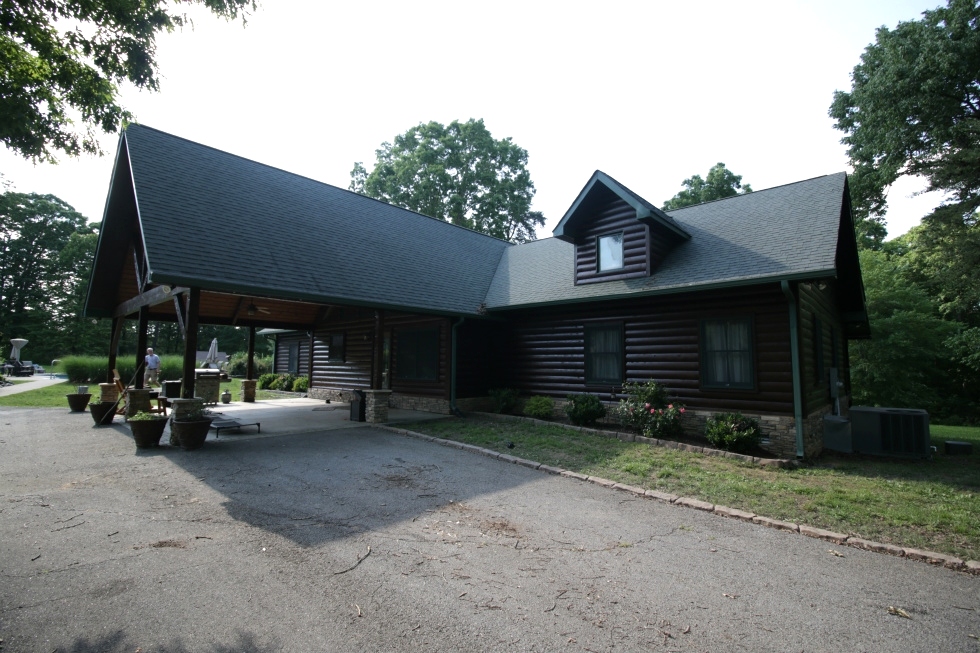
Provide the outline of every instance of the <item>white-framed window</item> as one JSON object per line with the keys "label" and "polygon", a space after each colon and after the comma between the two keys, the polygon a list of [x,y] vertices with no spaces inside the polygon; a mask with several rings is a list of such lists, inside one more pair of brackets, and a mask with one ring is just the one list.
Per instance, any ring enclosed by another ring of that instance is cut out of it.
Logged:
{"label": "white-framed window", "polygon": [[623,232],[604,235],[597,237],[597,249],[598,271],[602,272],[624,268],[623,241]]}

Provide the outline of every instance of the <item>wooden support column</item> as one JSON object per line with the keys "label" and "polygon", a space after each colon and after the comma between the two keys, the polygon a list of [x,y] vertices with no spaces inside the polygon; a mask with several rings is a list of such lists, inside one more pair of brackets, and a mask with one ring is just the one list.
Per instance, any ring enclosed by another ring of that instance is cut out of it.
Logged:
{"label": "wooden support column", "polygon": [[182,378],[182,386],[181,397],[185,399],[195,398],[194,387],[196,363],[197,343],[198,319],[201,290],[195,287],[190,289],[187,314],[186,316]]}
{"label": "wooden support column", "polygon": [[113,371],[117,366],[117,357],[118,347],[125,321],[124,315],[112,318],[112,332],[109,351],[107,373],[106,383],[113,383]]}
{"label": "wooden support column", "polygon": [[147,347],[148,313],[149,309],[146,305],[140,308],[139,315],[136,354],[136,370],[135,389],[144,389],[145,370],[141,368],[145,365],[145,354]]}
{"label": "wooden support column", "polygon": [[381,389],[383,384],[383,357],[384,335],[384,310],[379,310],[375,312],[375,325],[374,344],[372,354],[372,366],[371,389]]}
{"label": "wooden support column", "polygon": [[307,386],[308,390],[313,387],[313,366],[315,342],[315,326],[312,326],[310,332],[310,336],[308,358],[307,364],[308,364]]}
{"label": "wooden support column", "polygon": [[254,370],[255,338],[255,329],[254,325],[249,327],[247,357],[246,380],[253,380]]}

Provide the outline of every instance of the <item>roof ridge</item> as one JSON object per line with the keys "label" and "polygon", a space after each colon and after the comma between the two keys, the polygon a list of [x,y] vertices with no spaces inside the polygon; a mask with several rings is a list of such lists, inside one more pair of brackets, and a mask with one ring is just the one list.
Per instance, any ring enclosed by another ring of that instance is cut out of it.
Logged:
{"label": "roof ridge", "polygon": [[131,122],[124,128],[125,132],[132,126],[152,131],[167,137],[186,142],[186,143],[253,164],[317,184],[325,186],[366,199],[370,200],[438,222],[487,238],[513,246],[515,243],[460,225],[386,202],[382,200],[365,195],[322,181],[294,172],[255,160],[180,136],[146,125],[136,122]]}
{"label": "roof ridge", "polygon": [[727,201],[762,193],[799,184],[811,182],[815,180],[842,174],[846,174],[845,170],[833,173],[825,174],[802,180],[791,182],[746,193],[741,193],[733,196],[711,200],[671,210],[666,212],[669,215],[681,211],[692,208],[700,207],[708,204]]}

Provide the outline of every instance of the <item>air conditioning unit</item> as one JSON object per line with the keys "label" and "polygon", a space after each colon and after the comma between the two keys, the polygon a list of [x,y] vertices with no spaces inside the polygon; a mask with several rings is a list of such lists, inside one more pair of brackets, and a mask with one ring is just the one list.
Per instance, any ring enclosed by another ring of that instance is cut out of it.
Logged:
{"label": "air conditioning unit", "polygon": [[928,413],[924,410],[876,407],[867,407],[856,406],[847,411],[851,424],[851,444],[854,452],[879,455],[928,457],[931,455]]}

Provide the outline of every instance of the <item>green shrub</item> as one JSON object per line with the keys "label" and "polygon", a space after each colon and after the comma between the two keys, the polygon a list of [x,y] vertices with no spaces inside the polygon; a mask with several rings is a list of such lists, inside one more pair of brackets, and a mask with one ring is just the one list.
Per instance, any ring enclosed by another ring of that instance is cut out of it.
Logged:
{"label": "green shrub", "polygon": [[600,419],[606,415],[606,408],[601,402],[598,396],[591,394],[578,394],[567,396],[568,402],[565,407],[565,411],[572,423],[576,425],[585,426],[593,426],[599,418]]}
{"label": "green shrub", "polygon": [[[247,352],[242,352],[231,355],[225,369],[230,376],[235,377],[245,378],[247,370]],[[254,375],[260,377],[265,374],[272,372],[272,357],[253,357],[253,367]]]}
{"label": "green shrub", "polygon": [[[61,367],[70,382],[80,384],[103,383],[108,381],[108,357],[96,356],[69,356],[61,359]],[[158,380],[181,380],[183,372],[183,360],[181,356],[175,355],[161,356],[161,366],[158,375]],[[134,381],[136,367],[134,354],[117,356],[116,368],[119,372],[121,381],[127,385]]]}
{"label": "green shrub", "polygon": [[278,377],[277,375],[271,373],[267,373],[261,375],[258,380],[257,385],[257,389],[270,389],[272,383],[276,381]]}
{"label": "green shrub", "polygon": [[705,434],[707,439],[714,447],[736,452],[742,452],[749,451],[758,446],[761,439],[761,434],[758,423],[755,419],[745,417],[739,413],[719,413],[707,419]]}
{"label": "green shrub", "polygon": [[501,388],[499,389],[493,389],[489,390],[489,395],[494,403],[494,410],[498,413],[510,413],[516,408],[518,401],[519,393],[516,389],[508,388]]}
{"label": "green shrub", "polygon": [[282,391],[291,391],[292,388],[297,378],[291,374],[283,374],[275,375],[275,379],[269,384],[268,389]]}
{"label": "green shrub", "polygon": [[307,392],[308,388],[308,377],[297,377],[292,386],[292,392]]}
{"label": "green shrub", "polygon": [[549,419],[553,416],[554,401],[551,397],[543,396],[532,396],[525,404],[523,410],[524,415],[539,419]]}
{"label": "green shrub", "polygon": [[684,406],[676,402],[669,402],[667,388],[653,380],[644,383],[634,382],[624,383],[623,390],[628,398],[621,400],[616,412],[621,423],[640,432],[646,437],[674,439],[682,434],[681,416],[686,410]]}

